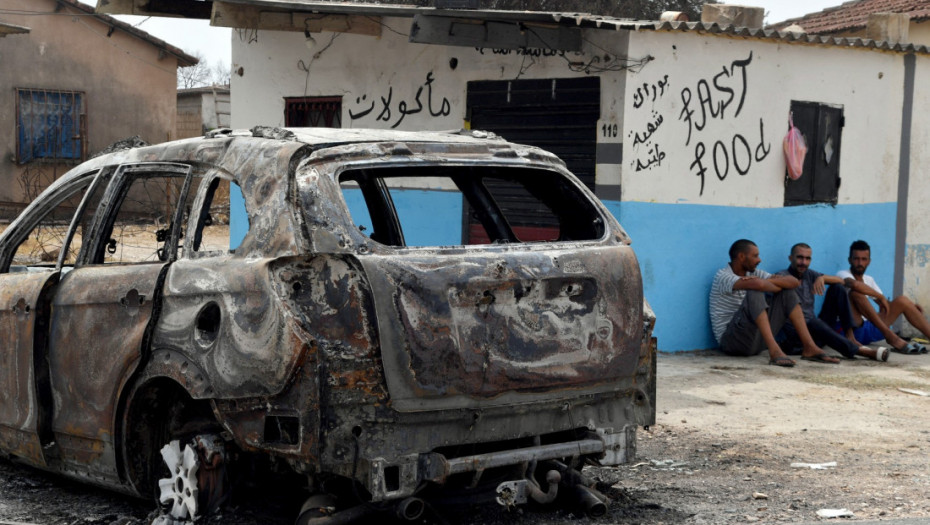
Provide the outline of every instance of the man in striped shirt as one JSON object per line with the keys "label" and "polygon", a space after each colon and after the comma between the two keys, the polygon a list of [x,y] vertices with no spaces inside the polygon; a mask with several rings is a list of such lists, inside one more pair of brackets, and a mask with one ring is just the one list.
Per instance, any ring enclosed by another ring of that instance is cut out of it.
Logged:
{"label": "man in striped shirt", "polygon": [[[794,327],[802,344],[802,359],[831,364],[839,363],[838,359],[828,356],[813,340],[807,328],[795,289],[800,285],[798,279],[792,276],[774,276],[757,267],[761,261],[757,245],[749,239],[739,239],[729,249],[730,263],[715,274],[710,294],[710,315],[714,334],[723,352],[729,355],[746,356],[756,355],[767,347],[771,364],[786,367],[794,366],[795,362],[786,356],[776,341],[774,336],[787,321]],[[766,299],[766,293],[772,294],[771,305]]]}

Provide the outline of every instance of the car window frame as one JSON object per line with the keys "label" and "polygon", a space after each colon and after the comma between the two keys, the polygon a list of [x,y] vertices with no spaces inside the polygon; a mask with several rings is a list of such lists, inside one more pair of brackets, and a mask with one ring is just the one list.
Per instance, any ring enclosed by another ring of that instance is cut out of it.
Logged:
{"label": "car window frame", "polygon": [[[587,200],[603,224],[603,231],[600,237],[582,240],[555,241],[555,244],[572,243],[602,243],[608,238],[612,229],[609,225],[606,211],[590,190],[566,169],[556,165],[525,163],[491,162],[469,161],[465,159],[456,159],[442,164],[443,167],[475,167],[486,166],[511,169],[531,169],[552,172],[563,178],[564,182],[570,185]],[[326,164],[334,164],[338,166],[330,173],[349,224],[354,226],[352,215],[343,193],[340,179],[347,172],[408,167],[422,167],[424,163],[413,160],[393,160],[389,163],[378,162],[367,159],[359,161],[339,163],[335,162],[313,166],[315,170],[326,171]],[[509,223],[502,217],[499,221],[490,216],[488,219],[496,229],[504,227],[499,234],[506,238],[513,236],[513,240],[500,244],[462,244],[450,245],[449,248],[458,249],[465,247],[469,249],[492,249],[488,247],[507,245],[527,247],[551,244],[537,241],[525,242],[518,242]],[[383,248],[400,251],[434,250],[445,246],[417,246],[385,244],[371,238],[354,227],[349,229],[351,235],[359,237],[365,241],[370,241]],[[491,194],[479,180],[473,184],[468,184],[476,193],[467,195],[461,187],[458,188],[464,198],[488,198],[487,205],[499,211],[498,205]],[[399,218],[391,200],[391,212],[399,225]]]}
{"label": "car window frame", "polygon": [[[223,170],[214,167],[206,173],[199,184],[196,195],[191,204],[191,210],[183,242],[182,259],[194,259],[234,254],[234,249],[220,250],[194,250],[195,241],[202,243],[202,235],[212,202],[215,195],[216,188],[211,190],[211,186],[225,180],[238,187],[240,192],[243,192],[236,178]],[[246,219],[248,220],[249,210],[246,201]],[[212,193],[211,198],[209,204],[206,197]],[[230,188],[230,198],[233,192]]]}
{"label": "car window frame", "polygon": [[48,188],[35,200],[14,220],[3,234],[0,246],[0,275],[9,273],[16,251],[34,229],[52,212],[62,203],[79,191],[84,191],[81,201],[72,218],[60,253],[54,269],[50,267],[48,271],[60,271],[62,267],[76,227],[79,222],[77,218],[85,211],[89,196],[95,188],[102,175],[108,175],[112,170],[105,166],[92,168],[65,181],[57,188]]}
{"label": "car window frame", "polygon": [[[194,172],[194,166],[186,163],[165,161],[123,163],[117,166],[112,176],[95,213],[90,230],[90,242],[84,242],[75,263],[74,267],[120,264],[162,264],[174,262],[178,256],[178,243],[184,211],[184,200],[189,191]],[[166,172],[183,173],[184,178],[179,200],[175,205],[169,238],[164,248],[170,253],[166,260],[126,262],[105,262],[103,253],[106,245],[102,238],[102,232],[111,232],[118,214],[133,180],[138,176],[155,176]]]}

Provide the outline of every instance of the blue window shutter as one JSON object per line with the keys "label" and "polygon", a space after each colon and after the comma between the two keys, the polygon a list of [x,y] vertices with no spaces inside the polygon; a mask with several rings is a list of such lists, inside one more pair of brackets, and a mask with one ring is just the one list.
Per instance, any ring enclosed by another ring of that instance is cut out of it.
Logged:
{"label": "blue window shutter", "polygon": [[82,151],[80,118],[83,105],[83,94],[73,92],[19,89],[18,144],[17,157],[20,163],[25,163],[38,159],[73,159],[80,160]]}

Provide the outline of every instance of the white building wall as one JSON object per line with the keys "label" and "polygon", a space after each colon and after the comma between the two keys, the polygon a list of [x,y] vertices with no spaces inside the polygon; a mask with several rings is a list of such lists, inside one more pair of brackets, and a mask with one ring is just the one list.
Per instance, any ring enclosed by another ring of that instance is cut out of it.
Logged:
{"label": "white building wall", "polygon": [[[315,43],[309,50],[303,33],[266,31],[233,33],[232,100],[234,127],[250,127],[256,124],[284,126],[284,96],[341,96],[343,100],[343,127],[392,128],[407,130],[442,130],[462,128],[466,117],[466,82],[473,80],[504,80],[538,78],[564,78],[586,76],[581,66],[598,57],[596,67],[614,67],[619,64],[603,57],[626,56],[626,34],[597,32],[588,34],[585,52],[551,56],[534,56],[512,51],[408,43],[409,19],[386,17],[381,37],[331,33],[313,34]],[[623,88],[622,71],[601,73],[604,120],[620,125],[622,105],[616,98]],[[240,77],[236,72],[241,66],[244,72]]]}
{"label": "white building wall", "polygon": [[[896,201],[896,190],[903,83],[900,55],[856,49],[799,45],[729,38],[712,38],[694,33],[649,32],[639,33],[631,39],[630,54],[657,57],[645,69],[628,77],[626,98],[629,103],[624,135],[623,200],[668,203],[681,202],[730,206],[781,207],[784,203],[785,160],[781,142],[787,131],[791,100],[842,105],[846,121],[841,143],[839,204]],[[700,167],[706,168],[702,193]],[[635,108],[640,96],[646,101]]]}

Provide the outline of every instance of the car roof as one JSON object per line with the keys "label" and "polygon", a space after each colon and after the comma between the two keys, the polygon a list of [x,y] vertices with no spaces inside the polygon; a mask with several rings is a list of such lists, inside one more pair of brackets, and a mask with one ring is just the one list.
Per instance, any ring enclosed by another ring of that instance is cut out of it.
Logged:
{"label": "car roof", "polygon": [[[504,139],[492,133],[481,131],[460,130],[450,131],[405,131],[374,129],[316,128],[281,128],[294,134],[294,140],[316,147],[356,143],[391,142],[422,142],[445,143],[485,143],[489,142],[506,143]],[[253,136],[257,133],[253,127]]]}

